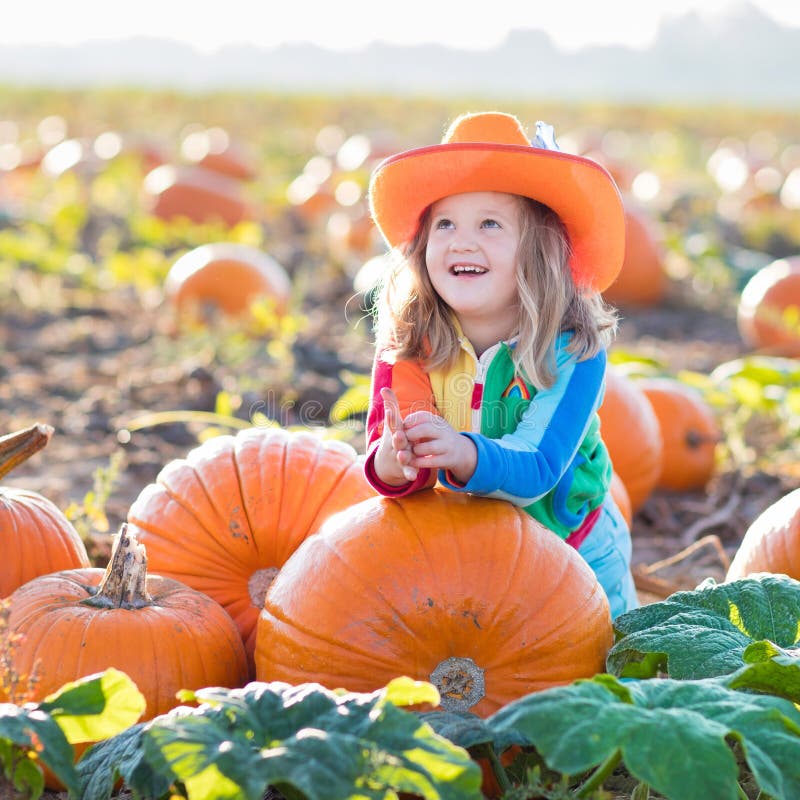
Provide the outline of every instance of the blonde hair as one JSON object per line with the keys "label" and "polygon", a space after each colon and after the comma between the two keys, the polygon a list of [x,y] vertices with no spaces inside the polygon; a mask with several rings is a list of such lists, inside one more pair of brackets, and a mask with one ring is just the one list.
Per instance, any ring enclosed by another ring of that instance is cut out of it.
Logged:
{"label": "blonde hair", "polygon": [[[554,344],[561,331],[573,331],[568,349],[580,360],[594,356],[609,343],[616,330],[617,313],[604,303],[600,293],[581,291],[574,283],[569,265],[570,249],[567,232],[558,215],[549,207],[530,198],[518,196],[521,225],[517,259],[518,316],[515,330],[518,340],[512,357],[518,373],[538,388],[551,387],[555,380]],[[430,223],[430,209],[423,213],[416,235],[402,253],[385,281],[376,309],[376,336],[379,349],[392,349],[398,358],[422,360],[428,370],[452,366],[460,347],[452,312],[435,291],[428,275],[425,256]]]}

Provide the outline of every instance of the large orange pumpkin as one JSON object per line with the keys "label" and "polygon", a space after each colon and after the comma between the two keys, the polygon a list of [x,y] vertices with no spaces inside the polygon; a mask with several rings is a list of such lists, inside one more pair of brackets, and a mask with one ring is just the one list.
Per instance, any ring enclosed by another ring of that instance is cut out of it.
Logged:
{"label": "large orange pumpkin", "polygon": [[41,699],[66,683],[113,666],[129,675],[147,700],[146,719],[178,706],[175,694],[180,688],[195,689],[211,685],[234,687],[245,684],[248,675],[245,651],[236,627],[225,611],[212,599],[176,581],[147,573],[145,549],[122,526],[107,569],[89,568],[66,570],[35,578],[12,593],[9,632],[21,637],[12,652],[13,666],[18,674],[37,674],[34,700]]}
{"label": "large orange pumpkin", "polygon": [[180,581],[216,599],[233,617],[251,655],[255,645],[256,622],[268,584],[301,542],[331,514],[375,494],[363,476],[363,468],[354,448],[342,442],[322,440],[308,432],[290,432],[277,428],[250,428],[233,435],[214,437],[188,453],[185,459],[173,460],[162,469],[154,483],[146,486],[129,510],[128,521],[147,549],[152,570]]}
{"label": "large orange pumpkin", "polygon": [[677,491],[683,491],[704,488],[714,473],[716,464],[715,456],[716,446],[721,438],[721,431],[716,418],[711,408],[697,391],[675,379],[660,377],[639,379],[638,385],[650,402],[658,420],[663,444],[660,474],[657,485],[661,488]]}
{"label": "large orange pumpkin", "polygon": [[[54,503],[38,493],[23,489],[0,487],[0,552],[2,556],[2,567],[0,571],[0,598],[6,597],[23,584],[37,576],[60,570],[90,566],[90,562],[84,543],[71,523]],[[52,426],[37,424],[26,429],[0,437],[0,479],[47,444],[53,433]]]}
{"label": "large orange pumpkin", "polygon": [[726,581],[733,581],[755,573],[766,572],[785,574],[800,581],[800,489],[795,489],[765,509],[753,522],[747,530],[730,566],[726,577]]}
{"label": "large orange pumpkin", "polygon": [[626,201],[625,206],[626,231],[625,236],[625,254],[622,267],[616,279],[603,294],[605,299],[612,304],[624,307],[651,307],[664,300],[668,287],[668,280],[665,268],[665,253],[656,222],[647,212]]}
{"label": "large orange pumpkin", "polygon": [[661,472],[661,462],[663,445],[658,420],[651,404],[637,382],[610,364],[606,372],[606,386],[604,399],[598,413],[601,421],[601,435],[608,449],[614,468],[627,489],[633,513],[641,507],[656,486]]}
{"label": "large orange pumpkin", "polygon": [[256,213],[244,197],[236,181],[200,167],[177,167],[166,164],[157,167],[146,175],[143,186],[145,207],[148,212],[166,221],[184,218],[196,223],[219,223],[230,226],[256,218]]}
{"label": "large orange pumpkin", "polygon": [[752,276],[742,291],[737,311],[737,321],[740,333],[745,343],[754,348],[769,354],[796,357],[800,356],[800,254],[775,261],[761,269]]}
{"label": "large orange pumpkin", "polygon": [[439,689],[443,707],[486,716],[519,696],[601,672],[613,637],[608,602],[592,571],[577,552],[518,508],[506,502],[432,489],[399,499],[371,498],[330,518],[315,535],[308,538],[289,559],[269,589],[259,618],[255,658],[257,679],[266,681],[311,682],[354,691],[372,691],[400,675],[433,682]]}
{"label": "large orange pumpkin", "polygon": [[164,287],[166,297],[174,304],[179,313],[194,313],[210,306],[231,315],[244,314],[255,299],[262,297],[271,299],[278,313],[285,311],[291,289],[291,280],[282,265],[262,250],[238,243],[218,242],[203,245],[190,250],[175,261],[167,274]]}

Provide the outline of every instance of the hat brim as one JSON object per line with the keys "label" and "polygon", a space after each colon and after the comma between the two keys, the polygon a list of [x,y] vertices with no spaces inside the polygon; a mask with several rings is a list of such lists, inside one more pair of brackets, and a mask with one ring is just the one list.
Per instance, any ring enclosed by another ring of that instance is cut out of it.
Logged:
{"label": "hat brim", "polygon": [[373,172],[369,190],[370,210],[377,227],[390,247],[399,247],[410,241],[416,232],[422,214],[429,205],[449,195],[479,191],[495,191],[522,195],[546,204],[559,215],[568,232],[572,253],[570,264],[574,280],[579,287],[603,291],[614,281],[622,265],[625,245],[625,214],[619,190],[608,172],[595,161],[570,154],[528,146],[485,143],[449,143],[410,150],[385,159]]}

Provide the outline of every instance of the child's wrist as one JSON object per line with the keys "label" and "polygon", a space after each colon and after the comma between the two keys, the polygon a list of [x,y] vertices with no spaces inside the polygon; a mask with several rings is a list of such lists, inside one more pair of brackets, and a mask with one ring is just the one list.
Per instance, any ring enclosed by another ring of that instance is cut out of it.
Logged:
{"label": "child's wrist", "polygon": [[474,474],[477,464],[477,449],[474,443],[469,436],[460,436],[461,442],[459,457],[455,466],[450,468],[448,472],[457,482],[463,485],[467,484]]}

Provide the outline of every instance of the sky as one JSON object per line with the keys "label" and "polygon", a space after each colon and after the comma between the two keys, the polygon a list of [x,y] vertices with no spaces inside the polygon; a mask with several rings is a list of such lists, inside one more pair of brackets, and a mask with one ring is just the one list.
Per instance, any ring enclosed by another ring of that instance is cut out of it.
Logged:
{"label": "sky", "polygon": [[[388,3],[383,0],[137,0],[119,5],[105,0],[21,0],[4,17],[0,32],[0,44],[45,43],[76,44],[89,40],[124,38],[133,35],[153,35],[185,42],[206,53],[226,44],[250,43],[266,47],[304,41],[337,50],[356,49],[374,41],[405,45],[433,42],[463,49],[481,49],[498,45],[511,29],[530,28],[546,30],[561,49],[573,50],[589,44],[625,44],[632,47],[645,47],[653,40],[662,17],[681,15],[694,10],[706,17],[717,17],[738,0],[602,0],[593,3],[582,0],[398,0]],[[795,0],[749,0],[774,19],[792,27],[800,27],[800,3]]]}

